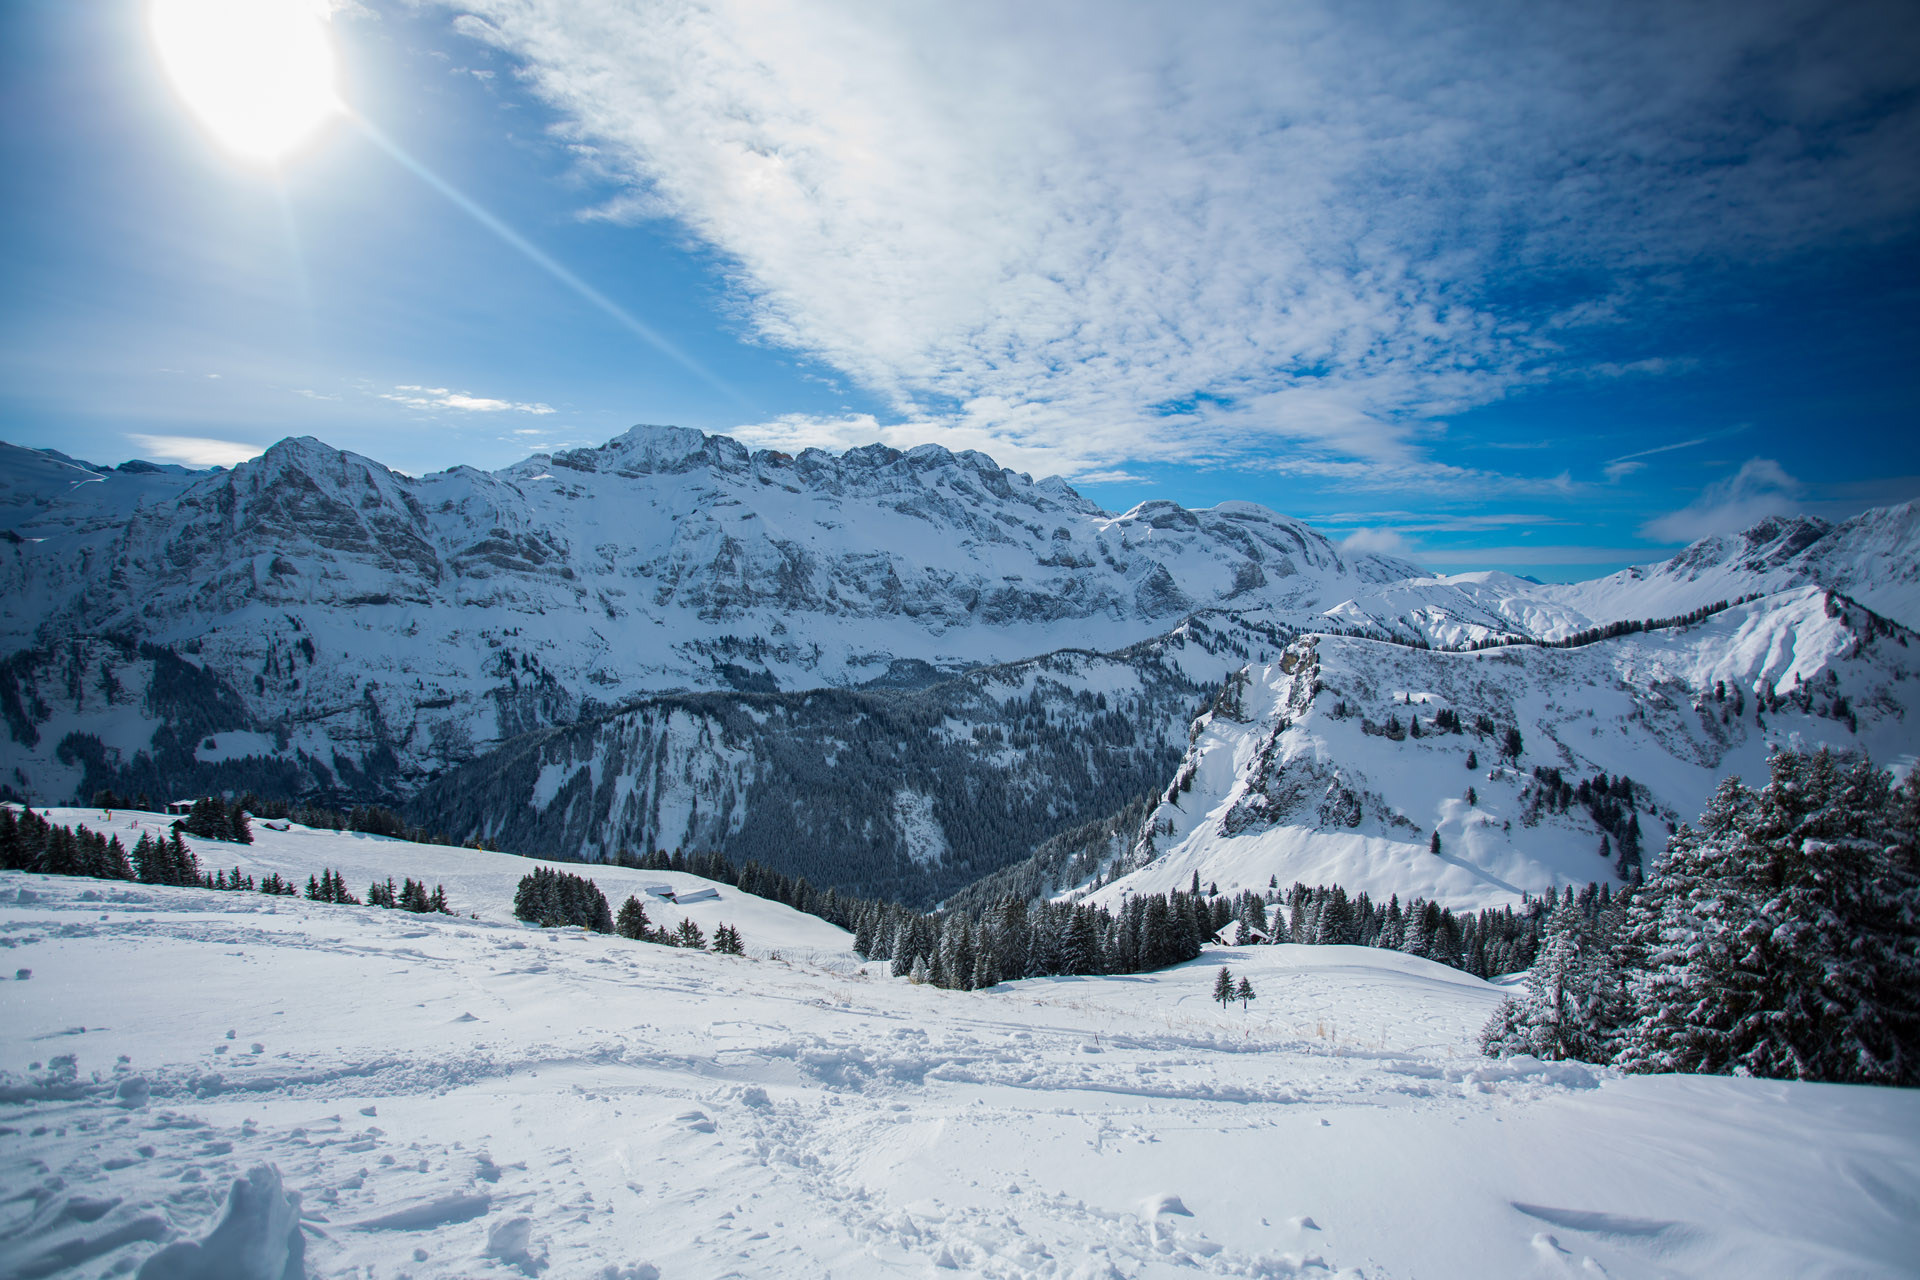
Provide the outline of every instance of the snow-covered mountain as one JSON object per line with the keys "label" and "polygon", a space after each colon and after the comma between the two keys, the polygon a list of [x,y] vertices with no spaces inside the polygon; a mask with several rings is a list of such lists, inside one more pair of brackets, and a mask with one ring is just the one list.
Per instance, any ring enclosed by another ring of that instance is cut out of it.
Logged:
{"label": "snow-covered mountain", "polygon": [[1179,760],[1189,724],[1224,668],[1279,653],[1288,636],[1260,632],[1219,617],[1189,620],[1173,633],[1110,655],[1071,650],[979,669],[924,688],[678,694],[649,697],[616,712],[525,736],[428,784],[408,805],[414,819],[430,829],[479,835],[494,847],[577,851],[609,859],[621,850],[718,849],[738,862],[755,860],[865,895],[929,904],[1018,858],[1060,830],[1102,818],[1161,786]]}
{"label": "snow-covered mountain", "polygon": [[1509,638],[1556,640],[1615,621],[1675,617],[1724,601],[1811,585],[1832,588],[1909,627],[1920,628],[1920,501],[1867,511],[1837,526],[1814,517],[1766,518],[1739,535],[1714,535],[1694,543],[1667,561],[1636,566],[1589,581],[1546,585],[1497,571],[1408,579],[1359,592],[1328,612],[1329,623],[1448,647]]}
{"label": "snow-covered mountain", "polygon": [[172,648],[224,682],[281,750],[383,771],[399,790],[519,734],[663,689],[848,687],[919,680],[1068,647],[1111,650],[1163,633],[1198,608],[1257,606],[1280,617],[1310,618],[1358,590],[1419,572],[1387,556],[1347,556],[1308,526],[1247,503],[1194,512],[1163,502],[1111,516],[1056,479],[1035,483],[975,453],[869,447],[844,454],[749,452],[730,439],[672,428],[640,427],[600,448],[534,458],[493,474],[462,468],[414,479],[309,439],[288,440],[233,471],[201,475],[161,500],[130,506],[112,538],[56,520],[54,501],[0,554],[1,636],[10,647],[52,649],[75,636],[119,635]]}
{"label": "snow-covered mountain", "polygon": [[[1299,633],[1339,632],[1439,646],[1569,637],[1624,620],[1662,618],[1761,592],[1766,597],[1691,633],[1711,649],[1739,616],[1791,638],[1810,587],[1836,589],[1909,626],[1920,625],[1920,517],[1911,503],[1840,524],[1774,520],[1654,564],[1584,583],[1546,586],[1496,572],[1437,577],[1393,557],[1348,554],[1308,525],[1246,502],[1195,511],[1156,501],[1115,516],[1072,490],[934,446],[786,455],[675,427],[638,427],[602,447],[534,457],[491,474],[464,467],[416,478],[310,439],[291,439],[231,471],[87,464],[46,452],[0,447],[0,597],[0,785],[32,798],[222,790],[404,801],[445,830],[573,853],[714,843],[744,857],[783,847],[790,870],[838,857],[843,882],[920,898],[1022,858],[1045,838],[1114,812],[1130,790],[1164,786],[1194,709],[1212,687],[1249,662],[1259,672]],[[1671,641],[1667,631],[1621,646],[1472,658],[1339,638],[1400,663],[1397,688],[1439,689],[1451,662],[1516,663],[1529,672]],[[1855,708],[1868,730],[1912,701],[1896,683]],[[1410,797],[1389,805],[1426,831],[1433,805]],[[1366,773],[1379,764],[1334,737],[1342,762]],[[1596,667],[1590,678],[1646,693],[1653,686]],[[1661,801],[1685,816],[1699,786]],[[1733,681],[1746,699],[1763,691],[1751,672]],[[1649,723],[1629,717],[1626,736],[1651,741]]]}
{"label": "snow-covered mountain", "polygon": [[[1127,893],[1186,886],[1195,877],[1226,892],[1301,882],[1474,905],[1512,902],[1520,893],[1631,875],[1636,844],[1650,858],[1675,823],[1693,820],[1721,778],[1765,778],[1767,755],[1776,748],[1864,750],[1875,760],[1912,767],[1920,709],[1920,637],[1835,594],[1805,586],[1728,609],[1692,626],[1631,634],[1567,649],[1518,645],[1471,652],[1440,652],[1340,635],[1303,635],[1272,663],[1251,665],[1195,725],[1191,745],[1171,784],[1132,841],[1077,884],[1055,884],[1108,903]],[[1507,730],[1518,730],[1518,755],[1507,754]]]}

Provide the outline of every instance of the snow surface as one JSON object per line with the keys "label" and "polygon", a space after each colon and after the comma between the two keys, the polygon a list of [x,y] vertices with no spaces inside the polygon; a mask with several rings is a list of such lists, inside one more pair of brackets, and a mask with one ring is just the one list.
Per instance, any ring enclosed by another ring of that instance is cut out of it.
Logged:
{"label": "snow surface", "polygon": [[[524,859],[294,829],[244,849],[201,844],[202,860],[304,876],[335,865],[355,887],[378,872],[445,882],[461,917],[434,917],[255,896],[0,873],[0,943],[10,951],[0,1049],[0,1275],[125,1275],[165,1242],[210,1238],[236,1178],[272,1205],[261,1167],[276,1169],[305,1219],[310,1276],[901,1276],[1727,1277],[1908,1276],[1920,1251],[1920,1092],[1711,1078],[1623,1077],[1591,1066],[1479,1059],[1471,1042],[1502,990],[1414,957],[1357,948],[1230,948],[1157,975],[1028,981],[970,994],[914,986],[846,956],[840,931],[723,887],[710,909],[785,961],[723,957],[511,922],[506,907]],[[1246,1013],[1207,999],[1219,963],[1251,978],[1259,997]],[[594,867],[602,888],[663,881],[693,878]]]}

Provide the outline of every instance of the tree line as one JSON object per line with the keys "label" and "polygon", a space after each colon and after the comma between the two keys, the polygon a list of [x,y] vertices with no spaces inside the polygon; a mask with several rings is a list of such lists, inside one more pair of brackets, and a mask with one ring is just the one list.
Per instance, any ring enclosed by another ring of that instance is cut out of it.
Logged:
{"label": "tree line", "polygon": [[[622,855],[623,866],[689,872],[786,905],[850,931],[862,958],[887,962],[895,976],[919,976],[933,985],[971,989],[1026,977],[1134,973],[1194,959],[1216,934],[1239,945],[1291,942],[1312,945],[1361,945],[1405,952],[1487,978],[1529,967],[1553,902],[1525,897],[1521,905],[1459,913],[1428,899],[1380,902],[1337,885],[1279,887],[1273,879],[1266,892],[1225,895],[1193,878],[1184,892],[1131,895],[1116,909],[1009,894],[989,902],[976,895],[957,899],[941,912],[920,912],[893,902],[845,895],[751,862],[738,869],[719,853]],[[1615,900],[1611,886],[1591,882],[1570,896],[1584,915],[1595,916]]]}
{"label": "tree line", "polygon": [[[57,825],[28,807],[16,812],[9,806],[0,806],[0,869],[223,891],[258,892],[273,896],[300,896],[298,885],[275,872],[257,879],[239,868],[205,871],[197,854],[182,837],[183,823],[177,823],[165,836],[144,832],[129,851],[117,835],[102,835],[82,824],[72,827]],[[397,888],[391,876],[371,884],[364,904],[423,913],[453,914],[441,884],[429,891],[424,883],[405,878]],[[329,870],[309,879],[305,896],[312,901],[359,906],[363,901],[349,891],[340,872]]]}

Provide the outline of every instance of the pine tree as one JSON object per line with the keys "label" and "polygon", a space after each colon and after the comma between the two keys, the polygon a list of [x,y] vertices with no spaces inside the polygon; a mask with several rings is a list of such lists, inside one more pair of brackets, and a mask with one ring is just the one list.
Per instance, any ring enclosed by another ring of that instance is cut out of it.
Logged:
{"label": "pine tree", "polygon": [[1233,996],[1241,1002],[1243,1007],[1243,1015],[1247,1010],[1249,1003],[1257,997],[1255,991],[1247,977],[1241,976],[1234,990]]}
{"label": "pine tree", "polygon": [[416,913],[425,913],[430,909],[428,895],[424,885],[408,877],[404,879],[397,906],[403,910]]}
{"label": "pine tree", "polygon": [[643,905],[637,897],[630,895],[622,905],[616,917],[615,932],[622,937],[635,940],[647,940],[651,932],[651,925]]}
{"label": "pine tree", "polygon": [[1217,974],[1211,997],[1225,1008],[1235,997],[1235,989],[1232,975],[1228,967],[1222,965]]}
{"label": "pine tree", "polygon": [[1615,1050],[1620,1023],[1625,1013],[1623,988],[1615,965],[1613,928],[1619,919],[1611,914],[1591,920],[1578,905],[1567,903],[1555,908],[1528,977],[1525,997],[1505,1000],[1480,1036],[1483,1051],[1494,1057],[1524,1052],[1548,1060],[1575,1059],[1596,1062],[1609,1062]]}

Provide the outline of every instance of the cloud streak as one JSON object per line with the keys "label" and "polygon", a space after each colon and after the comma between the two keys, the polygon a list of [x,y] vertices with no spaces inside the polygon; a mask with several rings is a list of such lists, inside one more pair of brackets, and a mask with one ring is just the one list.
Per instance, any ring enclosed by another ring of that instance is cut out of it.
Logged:
{"label": "cloud streak", "polygon": [[260,455],[265,450],[260,446],[214,438],[130,433],[126,436],[144,455],[194,467],[231,467]]}
{"label": "cloud streak", "polygon": [[[1093,472],[1139,461],[1219,462],[1278,455],[1351,487],[1407,484],[1431,454],[1434,424],[1554,378],[1652,376],[1675,366],[1665,357],[1580,364],[1568,344],[1631,313],[1635,292],[1674,270],[1788,254],[1823,239],[1894,235],[1920,207],[1920,109],[1909,94],[1914,27],[1890,7],[1781,0],[1759,4],[1220,6],[1201,12],[1155,4],[880,6],[827,2],[786,11],[736,0],[470,0],[458,27],[514,56],[594,170],[620,184],[599,217],[672,219],[723,255],[743,322],[758,340],[819,358],[879,397],[920,438],[978,442],[1044,470]],[[1504,285],[1590,275],[1594,299],[1535,314]]]}
{"label": "cloud streak", "polygon": [[448,389],[413,385],[399,385],[390,393],[379,393],[379,398],[418,410],[451,409],[466,412],[514,412],[548,416],[558,411],[543,403],[524,403],[476,396]]}

